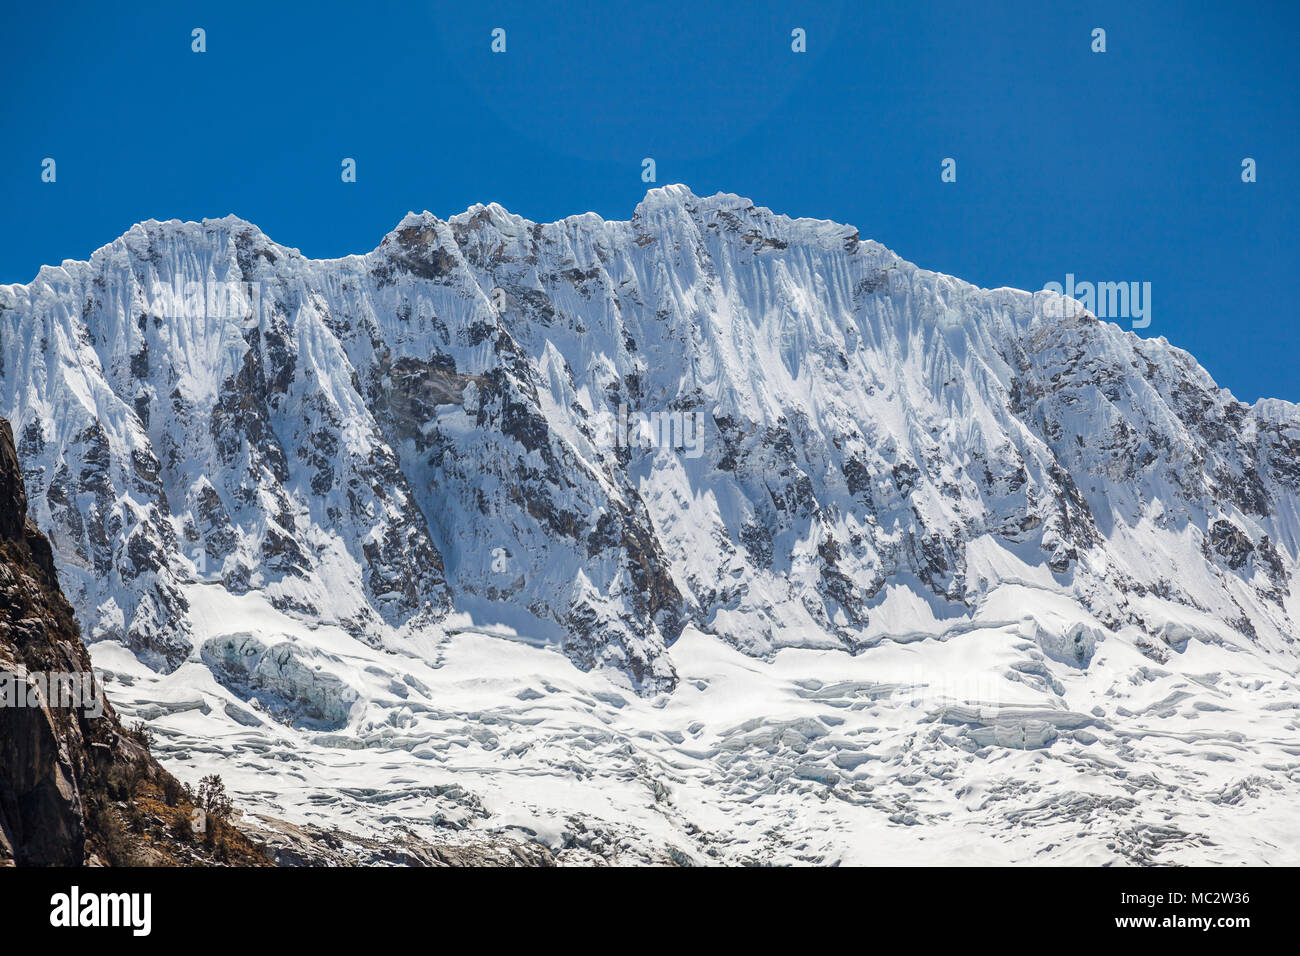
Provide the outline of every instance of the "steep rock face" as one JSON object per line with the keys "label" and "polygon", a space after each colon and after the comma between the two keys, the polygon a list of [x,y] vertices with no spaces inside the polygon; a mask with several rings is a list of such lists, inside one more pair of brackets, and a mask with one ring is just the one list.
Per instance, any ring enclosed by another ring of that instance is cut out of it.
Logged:
{"label": "steep rock face", "polygon": [[27,502],[8,421],[0,420],[0,695],[0,858],[40,865],[69,865],[81,862],[86,837],[77,780],[90,773],[91,745],[111,740],[111,732],[74,710],[63,710],[49,692],[49,673],[90,673],[89,660],[66,602],[60,597],[50,547],[27,517]]}
{"label": "steep rock face", "polygon": [[[0,287],[0,407],[16,420],[35,514],[51,529],[57,563],[92,640],[119,639],[159,669],[201,656],[188,633],[186,587],[194,579],[264,593],[277,607],[311,621],[338,623],[369,644],[392,646],[454,609],[560,643],[582,669],[606,669],[645,693],[673,687],[670,646],[687,622],[758,655],[786,645],[859,648],[969,618],[1006,582],[1060,592],[1110,628],[1139,627],[1156,659],[1195,638],[1289,652],[1296,632],[1292,589],[1300,543],[1300,412],[1287,402],[1238,403],[1184,352],[1065,308],[1053,293],[982,289],[914,267],[845,225],[782,217],[737,196],[696,197],[681,186],[652,190],[627,223],[586,215],[542,225],[485,205],[445,221],[411,213],[369,255],[313,262],[236,219],[141,224],[85,262],[44,269],[31,285]],[[1055,623],[1041,641],[1054,649],[1078,622]],[[647,414],[666,440],[647,442],[635,426]]]}

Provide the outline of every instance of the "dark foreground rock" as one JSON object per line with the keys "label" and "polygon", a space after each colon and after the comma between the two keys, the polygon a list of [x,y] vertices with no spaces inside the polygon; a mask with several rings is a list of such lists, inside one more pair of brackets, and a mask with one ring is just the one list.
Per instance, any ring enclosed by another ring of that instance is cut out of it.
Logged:
{"label": "dark foreground rock", "polygon": [[238,831],[215,820],[195,826],[193,797],[149,754],[145,732],[125,728],[97,684],[71,608],[60,590],[49,543],[28,517],[26,495],[9,423],[0,418],[0,865],[72,866],[113,865],[265,864],[265,856]]}

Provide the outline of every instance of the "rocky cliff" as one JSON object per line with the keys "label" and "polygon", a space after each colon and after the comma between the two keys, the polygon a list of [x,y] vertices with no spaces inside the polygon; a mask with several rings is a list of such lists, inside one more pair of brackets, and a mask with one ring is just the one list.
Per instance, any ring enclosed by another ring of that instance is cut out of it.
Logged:
{"label": "rocky cliff", "polygon": [[263,859],[246,839],[232,831],[205,847],[202,836],[192,833],[190,806],[180,785],[154,761],[140,735],[125,730],[95,677],[71,607],[61,593],[50,545],[29,517],[26,494],[8,421],[0,419],[0,864],[69,866],[96,864],[209,863],[219,856],[226,861],[261,863]]}

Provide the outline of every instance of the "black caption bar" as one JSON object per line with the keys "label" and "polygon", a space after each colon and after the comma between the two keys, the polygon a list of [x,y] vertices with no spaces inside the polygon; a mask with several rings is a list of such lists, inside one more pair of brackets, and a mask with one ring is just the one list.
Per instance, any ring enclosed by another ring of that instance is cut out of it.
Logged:
{"label": "black caption bar", "polygon": [[67,943],[108,937],[126,947],[181,943],[202,937],[204,944],[336,942],[340,924],[386,936],[475,924],[498,943],[503,936],[535,941],[580,924],[582,937],[592,943],[625,939],[632,928],[668,934],[679,921],[733,943],[747,935],[766,936],[776,921],[830,935],[902,930],[933,942],[994,941],[1027,931],[1068,932],[1070,940],[1182,940],[1193,934],[1229,944],[1290,927],[1290,914],[1283,914],[1295,870],[1217,869],[915,869],[688,871],[332,869],[0,870],[0,914],[8,931]]}

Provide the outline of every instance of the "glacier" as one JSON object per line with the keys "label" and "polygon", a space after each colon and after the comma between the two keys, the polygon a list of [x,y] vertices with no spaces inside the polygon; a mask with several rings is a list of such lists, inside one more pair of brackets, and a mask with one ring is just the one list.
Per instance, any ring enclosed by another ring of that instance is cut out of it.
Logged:
{"label": "glacier", "polygon": [[[51,540],[60,577],[118,711],[150,721],[161,760],[183,780],[218,771],[248,809],[374,836],[399,830],[441,841],[487,831],[542,845],[569,862],[1297,862],[1300,738],[1295,576],[1300,554],[1300,408],[1279,400],[1239,403],[1182,349],[1119,329],[1050,291],[988,290],[910,264],[850,226],[778,215],[740,196],[653,188],[624,223],[587,214],[543,225],[482,204],[448,220],[411,212],[368,254],[312,261],[239,218],[141,223],[85,260],[45,267],[30,284],[0,286],[0,413],[13,422],[33,517]],[[698,421],[698,443],[618,440],[628,415]]]}

